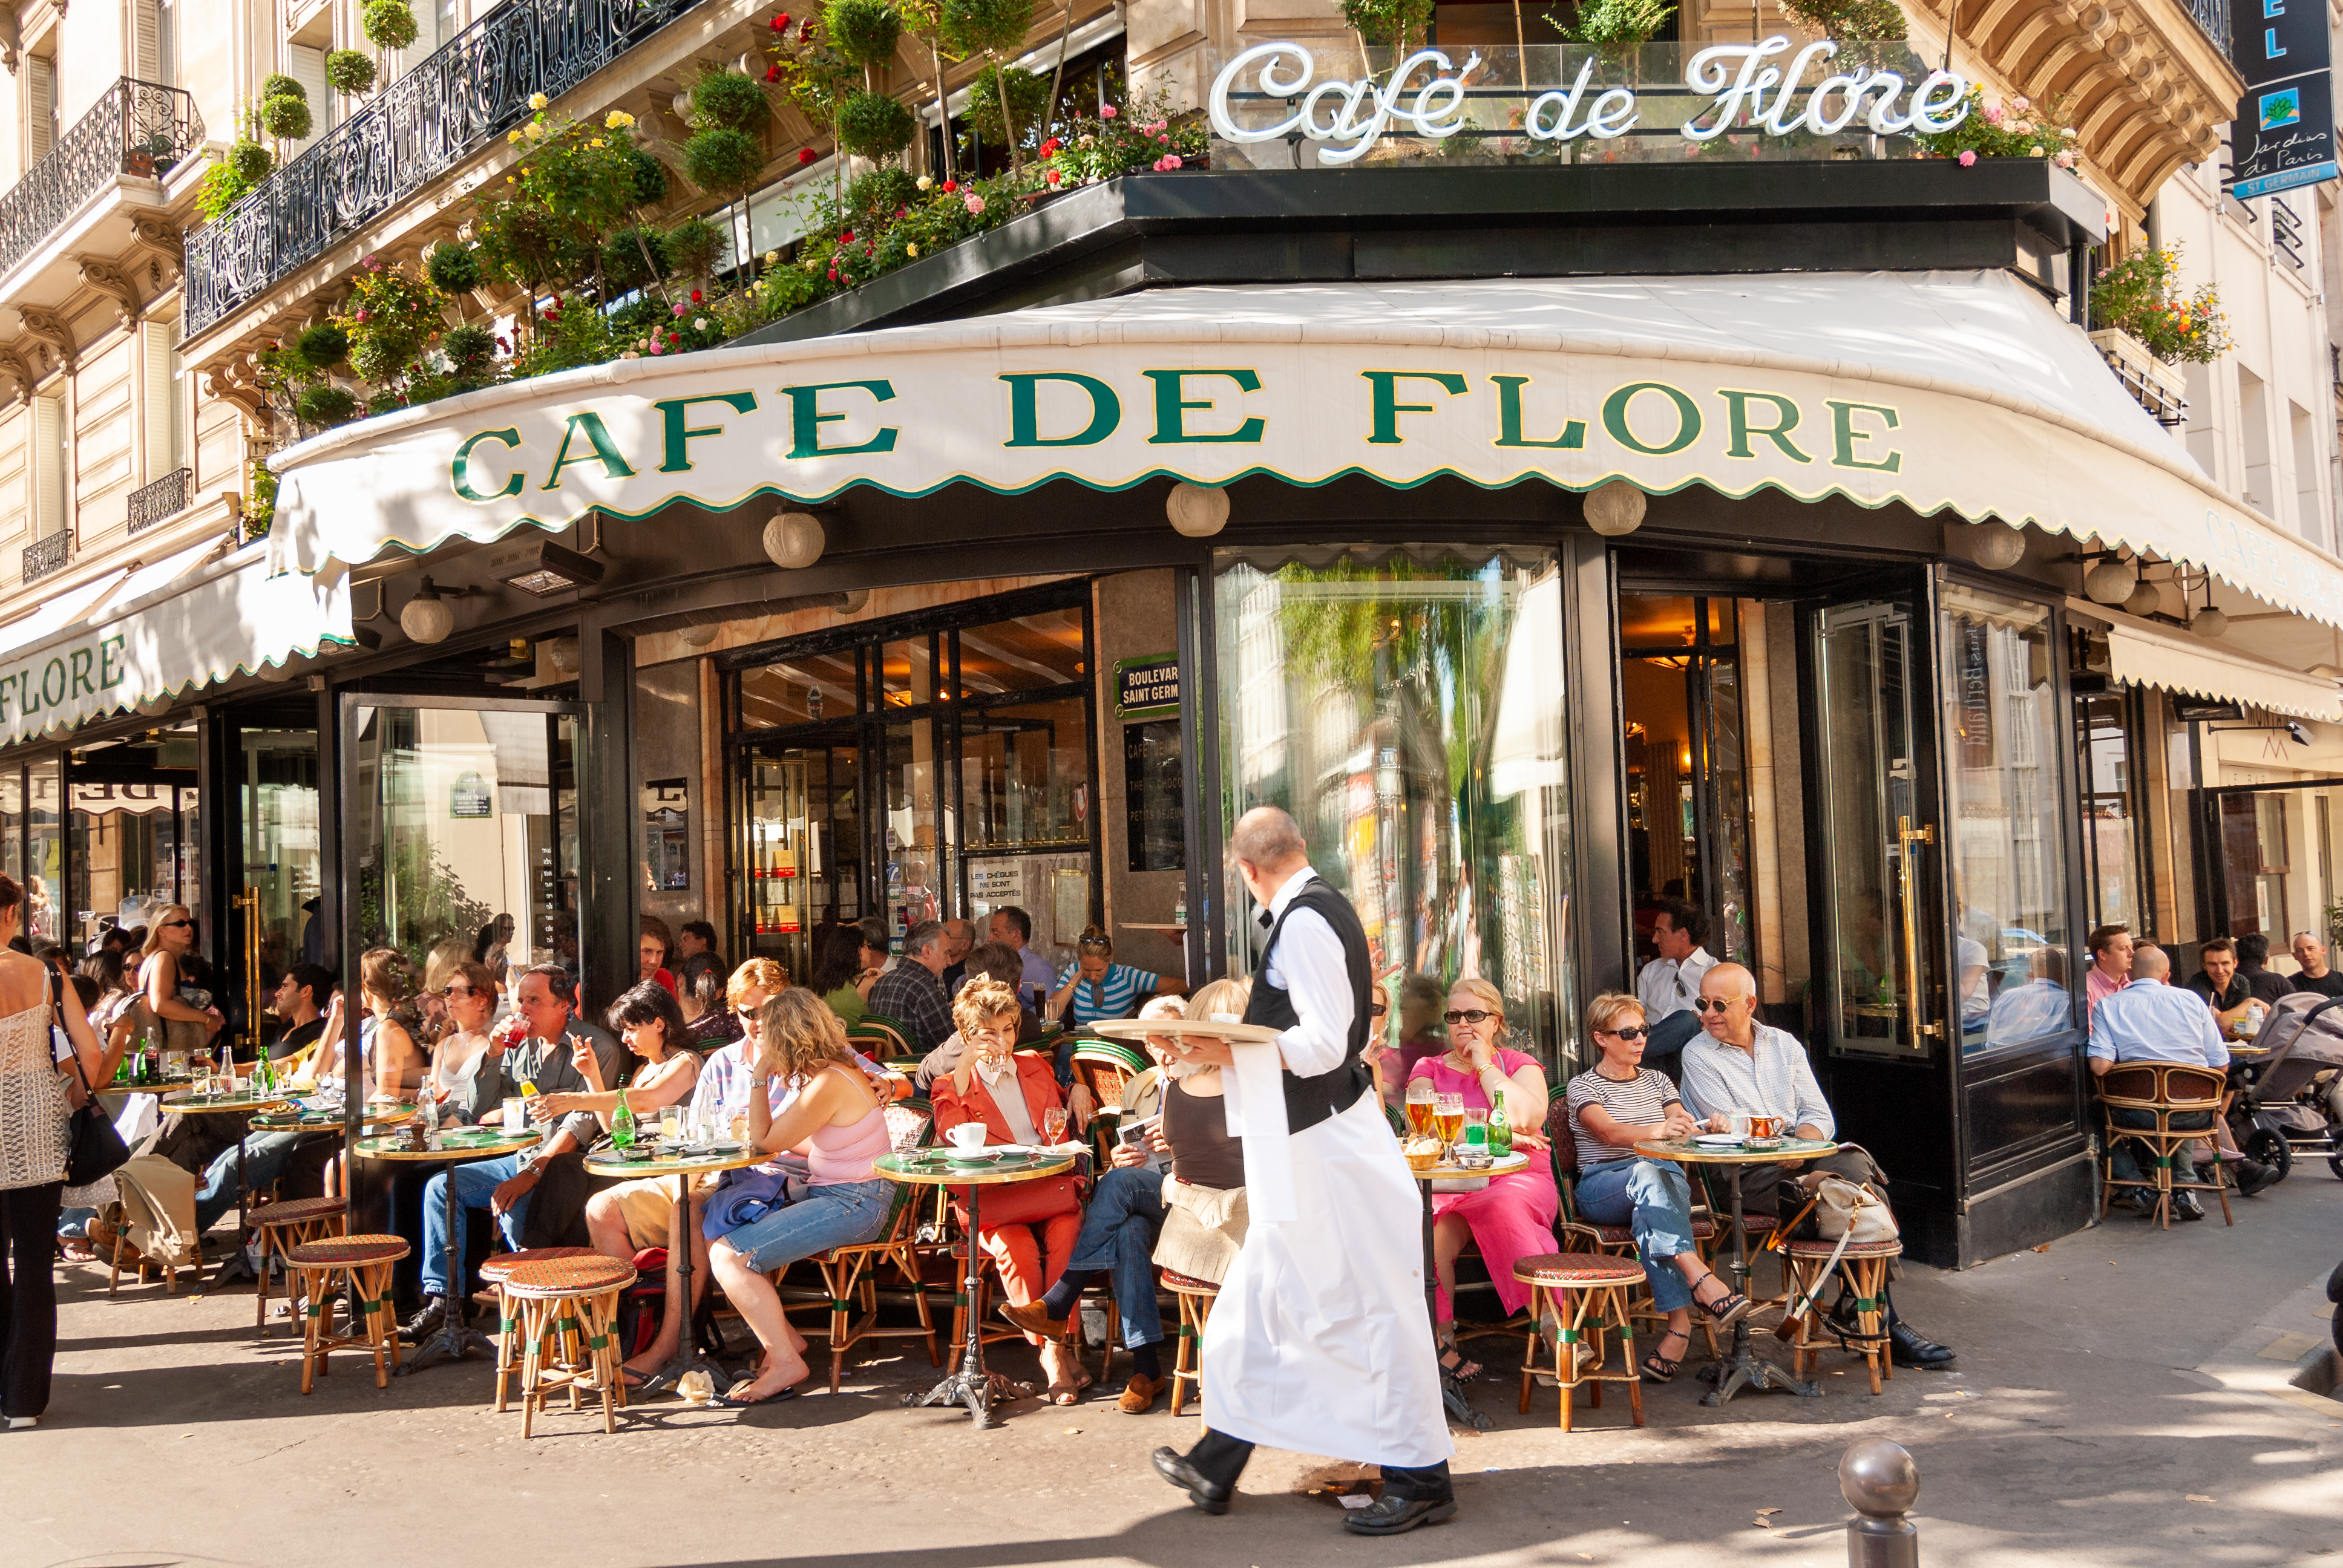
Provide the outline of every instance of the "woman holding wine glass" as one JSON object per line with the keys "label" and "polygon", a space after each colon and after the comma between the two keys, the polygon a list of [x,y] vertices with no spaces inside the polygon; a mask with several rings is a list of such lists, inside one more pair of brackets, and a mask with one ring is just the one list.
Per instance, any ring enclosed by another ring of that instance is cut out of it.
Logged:
{"label": "woman holding wine glass", "polygon": [[1512,1127],[1513,1148],[1534,1156],[1525,1169],[1489,1180],[1474,1191],[1433,1193],[1434,1258],[1438,1279],[1438,1327],[1443,1369],[1463,1379],[1481,1370],[1455,1352],[1453,1296],[1455,1261],[1468,1238],[1476,1241],[1500,1300],[1508,1315],[1527,1304],[1529,1287],[1513,1280],[1514,1261],[1557,1251],[1553,1227],[1561,1202],[1549,1161],[1540,1157],[1549,1147],[1541,1133],[1548,1101],[1544,1071],[1533,1058],[1499,1044],[1505,1033],[1505,1004],[1495,986],[1477,978],[1458,980],[1449,992],[1446,1009],[1447,1045],[1443,1052],[1417,1061],[1409,1082],[1411,1118],[1418,1111],[1423,1084],[1430,1084],[1434,1126],[1444,1141],[1456,1141],[1471,1109],[1491,1111],[1502,1104]]}

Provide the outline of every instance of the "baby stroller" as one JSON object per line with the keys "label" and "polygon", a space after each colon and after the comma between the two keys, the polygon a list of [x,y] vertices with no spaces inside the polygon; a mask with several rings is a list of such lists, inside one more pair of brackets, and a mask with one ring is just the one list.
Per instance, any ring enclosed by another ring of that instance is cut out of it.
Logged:
{"label": "baby stroller", "polygon": [[2269,1053],[2251,1065],[2227,1112],[2233,1138],[2246,1155],[2287,1172],[2297,1153],[2323,1155],[2338,1178],[2343,1178],[2343,1146],[2336,1136],[2343,1121],[2343,999],[2297,991],[2278,1000],[2251,1044]]}

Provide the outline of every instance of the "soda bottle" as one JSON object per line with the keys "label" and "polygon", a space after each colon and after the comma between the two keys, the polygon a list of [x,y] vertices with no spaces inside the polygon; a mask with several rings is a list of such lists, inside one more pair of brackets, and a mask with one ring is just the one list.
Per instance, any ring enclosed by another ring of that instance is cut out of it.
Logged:
{"label": "soda bottle", "polygon": [[1510,1153],[1512,1146],[1512,1127],[1500,1095],[1500,1102],[1491,1109],[1487,1121],[1487,1139],[1489,1151],[1493,1158],[1502,1159]]}
{"label": "soda bottle", "polygon": [[276,1076],[271,1063],[269,1047],[265,1042],[259,1048],[255,1077],[261,1092],[265,1094],[275,1092]]}
{"label": "soda bottle", "polygon": [[620,1151],[630,1150],[637,1141],[636,1121],[628,1102],[626,1091],[623,1087],[618,1091],[616,1106],[611,1121],[612,1141],[615,1147]]}

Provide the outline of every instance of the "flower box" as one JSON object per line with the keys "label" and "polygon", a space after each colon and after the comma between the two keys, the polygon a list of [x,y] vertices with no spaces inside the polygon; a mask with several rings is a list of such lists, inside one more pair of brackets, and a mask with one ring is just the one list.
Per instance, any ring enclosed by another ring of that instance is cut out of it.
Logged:
{"label": "flower box", "polygon": [[2177,427],[2185,421],[2187,408],[2185,375],[2180,368],[2157,359],[2139,339],[2117,327],[2088,332],[2088,338],[2121,382],[2145,409],[2167,427]]}

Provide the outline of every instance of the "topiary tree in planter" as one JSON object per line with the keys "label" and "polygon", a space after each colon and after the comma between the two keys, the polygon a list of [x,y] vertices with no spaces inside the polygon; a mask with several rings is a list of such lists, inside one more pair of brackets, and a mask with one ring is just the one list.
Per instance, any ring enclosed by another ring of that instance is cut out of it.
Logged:
{"label": "topiary tree in planter", "polygon": [[214,165],[205,175],[197,188],[196,204],[207,219],[218,221],[270,174],[275,157],[269,149],[256,140],[246,137],[234,142],[225,158]]}
{"label": "topiary tree in planter", "polygon": [[329,52],[325,58],[325,75],[329,85],[345,95],[360,95],[371,90],[378,75],[377,62],[366,53],[352,49],[341,49]]}
{"label": "topiary tree in planter", "polygon": [[307,138],[313,126],[313,115],[304,89],[289,77],[273,76],[267,80],[289,89],[264,96],[257,113],[262,128],[271,136],[279,140],[298,141]]}
{"label": "topiary tree in planter", "polygon": [[840,145],[851,154],[871,159],[891,161],[909,146],[918,131],[912,113],[894,97],[884,93],[865,91],[850,94],[840,109],[836,130]]}
{"label": "topiary tree in planter", "polygon": [[294,349],[300,362],[313,371],[327,372],[346,359],[349,347],[349,338],[346,330],[337,323],[327,321],[314,324],[305,328],[295,339]]}
{"label": "topiary tree in planter", "polygon": [[419,27],[408,0],[367,0],[361,14],[361,25],[366,37],[380,51],[393,52],[406,48],[419,35]]}
{"label": "topiary tree in planter", "polygon": [[330,384],[321,384],[307,388],[299,397],[295,405],[295,412],[305,424],[331,427],[349,421],[357,412],[357,400],[352,393]]}
{"label": "topiary tree in planter", "polygon": [[[1004,57],[1021,48],[1031,22],[1033,0],[940,0],[939,27],[946,44],[959,59],[982,54],[998,68],[1004,64]],[[996,95],[1004,126],[1014,125],[1014,117],[996,74]],[[1021,175],[1021,156],[1013,138],[1007,144],[1013,175]]]}
{"label": "topiary tree in planter", "polygon": [[426,255],[425,274],[434,287],[451,297],[461,297],[479,286],[483,275],[479,257],[472,248],[452,240],[442,240]]}
{"label": "topiary tree in planter", "polygon": [[736,195],[747,213],[749,186],[766,161],[761,132],[770,117],[770,106],[759,84],[738,71],[709,71],[694,83],[690,92],[690,120],[695,132],[683,146],[685,173],[700,189]]}
{"label": "topiary tree in planter", "polygon": [[726,241],[722,230],[700,216],[686,217],[669,229],[661,240],[659,249],[670,272],[691,278],[705,279],[711,274]]}

